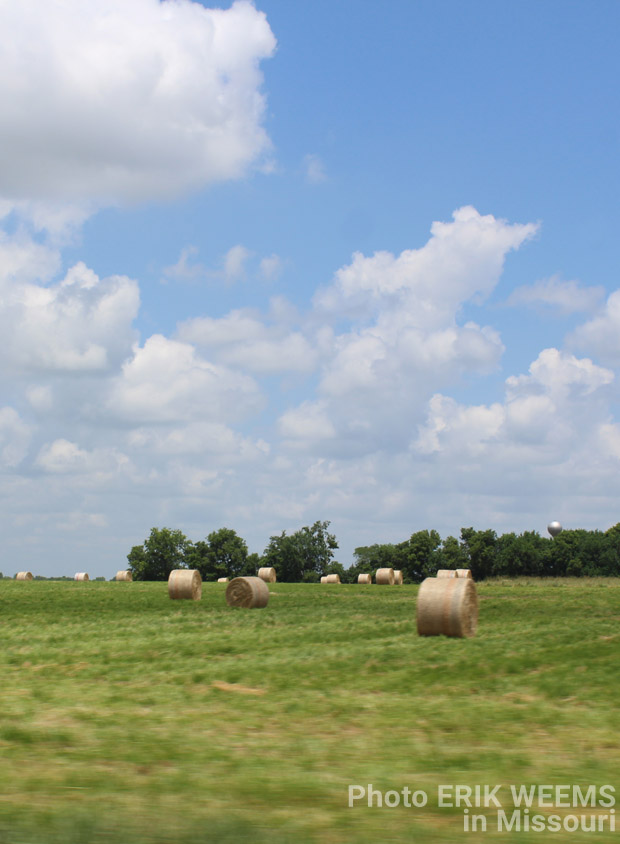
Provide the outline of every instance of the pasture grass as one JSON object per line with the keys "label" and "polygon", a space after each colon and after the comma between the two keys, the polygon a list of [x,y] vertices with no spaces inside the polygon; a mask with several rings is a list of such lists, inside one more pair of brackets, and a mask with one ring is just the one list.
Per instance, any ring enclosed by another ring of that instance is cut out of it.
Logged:
{"label": "pasture grass", "polygon": [[[203,842],[322,842],[454,842],[476,838],[463,832],[463,809],[438,806],[439,784],[501,784],[505,807],[513,811],[507,792],[510,784],[620,785],[620,670],[620,580],[530,580],[494,580],[479,584],[480,614],[478,636],[469,640],[417,637],[415,622],[416,586],[392,587],[271,583],[269,606],[263,610],[234,610],[225,605],[223,584],[204,584],[202,602],[170,601],[164,583],[0,582],[0,844],[199,844]],[[369,808],[364,800],[348,809],[348,785],[371,783],[376,790],[424,790],[430,798],[424,808]],[[538,842],[551,833],[499,832],[493,827],[496,809],[470,809],[490,817],[484,842]],[[553,833],[555,842],[610,841],[614,834]]]}

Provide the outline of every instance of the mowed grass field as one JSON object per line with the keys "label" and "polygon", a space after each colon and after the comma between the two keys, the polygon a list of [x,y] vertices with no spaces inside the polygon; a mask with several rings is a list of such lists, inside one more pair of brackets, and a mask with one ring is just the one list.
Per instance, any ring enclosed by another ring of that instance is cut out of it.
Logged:
{"label": "mowed grass field", "polygon": [[[165,583],[70,583],[0,581],[0,843],[5,844],[146,844],[216,842],[459,842],[613,841],[615,833],[505,833],[489,828],[484,835],[463,833],[463,809],[439,807],[436,792],[439,784],[503,784],[537,784],[620,785],[620,580],[506,581],[479,583],[480,613],[478,636],[469,640],[417,637],[415,618],[416,586],[393,587],[272,583],[266,610],[235,610],[226,606],[224,584],[204,584],[202,602],[169,601]],[[348,808],[348,785],[369,785],[380,791],[425,790],[430,798],[424,808],[369,808],[364,800]],[[493,818],[497,810],[471,809]]]}

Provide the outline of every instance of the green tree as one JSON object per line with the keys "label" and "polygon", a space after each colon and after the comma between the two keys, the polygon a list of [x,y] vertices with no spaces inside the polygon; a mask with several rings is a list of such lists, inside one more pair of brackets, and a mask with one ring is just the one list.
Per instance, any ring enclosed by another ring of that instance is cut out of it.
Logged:
{"label": "green tree", "polygon": [[482,531],[470,527],[461,529],[461,540],[467,557],[468,565],[475,580],[482,580],[494,574],[497,542],[497,536],[494,530],[490,529]]}
{"label": "green tree", "polygon": [[227,528],[221,528],[209,534],[205,542],[199,541],[194,544],[188,560],[189,567],[198,569],[204,581],[213,581],[221,577],[236,577],[243,573],[248,557],[247,543],[234,530]]}
{"label": "green tree", "polygon": [[180,530],[171,530],[167,528],[152,528],[149,536],[142,546],[134,546],[127,557],[134,580],[167,580],[172,569],[187,568],[187,560],[192,548],[192,544]]}
{"label": "green tree", "polygon": [[284,530],[279,536],[271,536],[261,562],[265,566],[273,566],[276,570],[278,580],[284,582],[299,582],[324,575],[334,556],[334,550],[339,547],[334,535],[328,532],[329,521],[317,521],[310,527],[306,526],[288,536]]}
{"label": "green tree", "polygon": [[402,553],[400,564],[395,568],[401,568],[409,581],[418,582],[429,576],[434,576],[441,563],[441,555],[439,550],[441,543],[440,534],[435,530],[421,530],[411,535],[409,539],[397,546]]}

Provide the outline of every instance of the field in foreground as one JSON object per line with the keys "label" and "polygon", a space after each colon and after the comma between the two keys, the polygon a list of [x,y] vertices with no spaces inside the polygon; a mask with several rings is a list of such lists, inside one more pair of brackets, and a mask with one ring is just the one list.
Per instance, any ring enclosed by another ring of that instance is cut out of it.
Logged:
{"label": "field in foreground", "polygon": [[[165,584],[0,582],[0,844],[199,844],[203,842],[426,842],[558,842],[612,841],[614,832],[498,832],[495,808],[469,811],[489,817],[485,835],[464,833],[464,809],[438,806],[439,784],[502,784],[501,804],[511,813],[510,784],[612,785],[620,792],[620,647],[620,580],[566,580],[550,581],[498,581],[479,584],[480,616],[478,636],[470,640],[417,637],[415,625],[416,587],[272,584],[269,606],[263,610],[232,610],[226,606],[222,584],[204,584],[202,602],[169,601]],[[348,808],[348,785],[369,785],[380,791],[425,790],[429,802],[423,807],[369,808],[363,799]],[[563,809],[541,812],[605,814],[609,809]]]}

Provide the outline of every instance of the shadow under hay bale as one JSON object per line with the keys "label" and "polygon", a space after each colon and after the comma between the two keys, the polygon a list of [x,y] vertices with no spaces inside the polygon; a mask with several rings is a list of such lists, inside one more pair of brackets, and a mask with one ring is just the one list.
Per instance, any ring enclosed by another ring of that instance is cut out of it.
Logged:
{"label": "shadow under hay bale", "polygon": [[269,589],[265,581],[258,577],[253,577],[235,577],[228,585],[226,591],[226,600],[229,606],[243,608],[263,608],[267,606],[269,599]]}
{"label": "shadow under hay bale", "polygon": [[27,571],[25,572],[18,572],[16,575],[15,579],[19,581],[29,581],[33,580],[33,576],[31,572]]}
{"label": "shadow under hay bale", "polygon": [[357,580],[358,584],[372,584],[372,575],[370,574],[359,574]]}
{"label": "shadow under hay bale", "polygon": [[88,582],[90,579],[88,573],[84,572],[80,572],[75,574],[74,579],[76,581],[84,582]]}
{"label": "shadow under hay bale", "polygon": [[394,585],[403,585],[403,575],[401,570],[394,570]]}
{"label": "shadow under hay bale", "polygon": [[168,593],[170,598],[175,599],[200,600],[202,596],[202,579],[198,570],[189,570],[182,569],[178,570],[174,570],[170,573],[168,581]]}
{"label": "shadow under hay bale", "polygon": [[118,571],[115,577],[115,581],[120,582],[132,582],[132,574],[130,570],[122,570]]}
{"label": "shadow under hay bale", "polygon": [[376,572],[375,579],[375,583],[378,585],[394,585],[394,568],[379,568]]}
{"label": "shadow under hay bale", "polygon": [[417,624],[418,634],[424,636],[442,635],[461,638],[475,636],[478,618],[478,606],[477,593],[474,581],[469,578],[431,578],[424,579],[420,587],[417,598]]}
{"label": "shadow under hay bale", "polygon": [[258,577],[264,581],[268,583],[275,583],[277,578],[276,577],[276,572],[275,568],[271,567],[261,567],[258,571]]}

